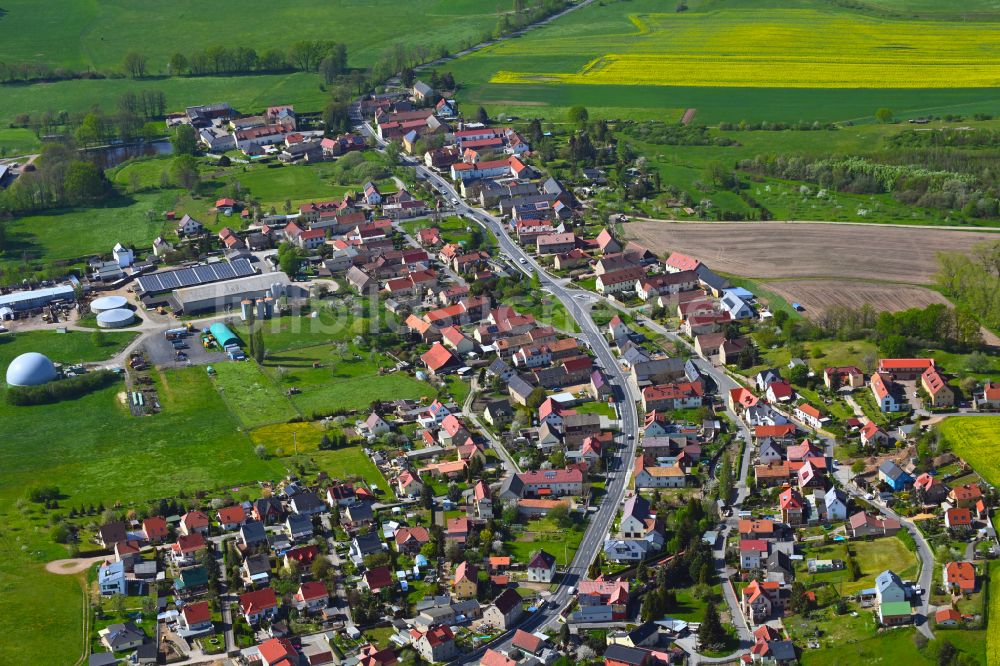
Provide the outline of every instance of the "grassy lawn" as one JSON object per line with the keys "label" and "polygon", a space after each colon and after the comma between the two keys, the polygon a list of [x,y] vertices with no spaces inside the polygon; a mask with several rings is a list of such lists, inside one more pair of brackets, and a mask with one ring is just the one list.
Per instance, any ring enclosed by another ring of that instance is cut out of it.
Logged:
{"label": "grassy lawn", "polygon": [[[427,219],[412,220],[401,223],[401,227],[410,235],[415,238],[420,229],[435,227],[439,229],[442,240],[446,243],[466,244],[470,239],[470,229],[479,229],[478,225],[470,222],[464,218],[456,216],[447,216],[437,222]],[[492,236],[484,232],[483,237],[484,243],[489,243]]]}
{"label": "grassy lawn", "polygon": [[395,634],[395,629],[390,626],[388,627],[381,627],[366,629],[364,632],[365,637],[380,649],[389,647],[390,643],[389,639]]}
{"label": "grassy lawn", "polygon": [[94,345],[93,335],[87,332],[70,330],[66,333],[58,333],[53,330],[39,330],[0,336],[0,368],[5,369],[13,358],[27,352],[33,351],[45,354],[54,362],[69,364],[99,361],[114,355],[130,343],[137,336],[136,332],[103,332],[102,338],[105,343],[101,346]]}
{"label": "grassy lawn", "polygon": [[[988,595],[989,602],[988,615],[991,618],[1000,618],[1000,561],[992,561],[989,566],[989,575],[990,577]],[[989,633],[987,644],[987,663],[1000,663],[1000,633],[994,630]]]}
{"label": "grassy lawn", "polygon": [[[8,428],[0,450],[0,463],[6,471],[0,480],[0,501],[11,501],[27,487],[42,481],[58,485],[71,502],[85,501],[124,502],[165,493],[173,495],[180,488],[213,487],[224,480],[241,481],[270,477],[278,468],[253,456],[249,438],[238,431],[238,426],[202,368],[192,367],[153,374],[163,412],[151,417],[133,418],[118,399],[121,384],[74,400],[46,406],[18,407],[0,404],[0,417]],[[113,459],[114,465],[94,463]],[[44,480],[39,477],[39,470],[45,470]]]}
{"label": "grassy lawn", "polygon": [[[788,615],[784,618],[784,623],[791,637],[800,645],[804,645],[807,640],[816,640],[816,630],[820,632],[821,651],[840,644],[855,643],[875,636],[877,628],[875,619],[871,610],[862,609],[852,602],[846,615],[836,615],[832,606],[816,610],[807,618],[800,614]],[[852,616],[851,612],[857,612],[857,617]],[[808,655],[816,650],[807,650]]]}
{"label": "grassy lawn", "polygon": [[931,662],[918,651],[913,640],[915,629],[909,628],[892,629],[885,634],[851,642],[833,642],[819,650],[804,650],[801,659],[802,666],[838,666],[857,663],[874,664],[930,664]]}
{"label": "grassy lawn", "polygon": [[[836,340],[819,340],[801,342],[805,354],[802,358],[817,375],[821,379],[821,373],[824,368],[830,366],[852,365],[860,367],[864,365],[863,360],[867,354],[876,354],[874,342],[863,340],[840,341]],[[762,352],[762,364],[746,371],[750,375],[768,367],[776,367],[785,371],[791,359],[791,351],[786,347],[780,347],[776,349],[767,349]]]}
{"label": "grassy lawn", "polygon": [[604,402],[590,401],[577,406],[573,409],[578,413],[583,414],[596,414],[608,417],[610,419],[616,419],[616,414],[614,408],[609,404]]}
{"label": "grassy lawn", "polygon": [[560,301],[549,294],[544,292],[533,292],[524,296],[508,299],[503,302],[516,309],[519,313],[534,316],[537,321],[544,325],[552,326],[558,330],[570,333],[578,332],[579,328],[575,321]]}
{"label": "grassy lawn", "polygon": [[846,546],[844,542],[808,548],[803,559],[796,567],[799,573],[799,579],[808,585],[811,582],[825,582],[834,585],[841,595],[848,595],[873,586],[875,576],[887,569],[892,569],[903,579],[911,578],[916,575],[918,568],[916,557],[897,537],[886,537],[869,542],[865,541],[851,542],[854,553],[861,570],[861,577],[856,581],[851,581],[846,570],[808,574],[805,561],[809,558],[846,560]]}
{"label": "grassy lawn", "polygon": [[307,347],[271,354],[264,364],[264,372],[281,391],[293,387],[302,392],[291,396],[292,404],[304,415],[328,413],[338,410],[361,410],[375,400],[390,398],[418,398],[435,394],[434,388],[402,372],[379,374],[380,368],[392,367],[392,360],[377,353],[358,350],[352,343],[348,352],[342,357],[330,346]]}
{"label": "grassy lawn", "polygon": [[[262,327],[267,352],[271,354],[307,347],[338,342],[349,342],[358,336],[375,333],[384,327],[395,318],[384,309],[378,301],[351,301],[352,307],[347,307],[337,303],[328,303],[316,308],[317,317],[288,315],[259,322]],[[247,340],[247,327],[240,322],[233,322],[233,332]]]}
{"label": "grassy lawn", "polygon": [[329,180],[334,162],[273,167],[262,165],[246,170],[231,170],[222,181],[237,181],[251,193],[255,198],[260,199],[265,210],[273,205],[280,209],[286,199],[290,199],[294,206],[301,202],[321,199],[325,200],[342,197],[348,190],[357,189],[334,185]]}
{"label": "grassy lawn", "polygon": [[[30,259],[43,258],[48,261],[72,259],[91,254],[109,254],[116,243],[133,244],[138,248],[150,248],[153,240],[165,230],[164,212],[172,208],[177,194],[174,189],[158,193],[148,193],[118,198],[101,207],[48,212],[13,219],[5,224],[7,240],[0,256],[0,265],[21,262],[25,255]],[[147,215],[148,210],[156,213],[151,220]]]}
{"label": "grassy lawn", "polygon": [[980,474],[993,485],[1000,484],[1000,460],[996,457],[995,443],[1000,441],[1000,418],[990,417],[968,417],[949,417],[937,426],[941,434],[950,445],[954,453],[964,459]]}
{"label": "grassy lawn", "polygon": [[[664,612],[667,617],[693,622],[701,622],[704,618],[704,614],[708,604],[706,600],[699,599],[694,596],[691,588],[676,589],[677,606],[669,608]],[[713,594],[721,596],[721,586],[715,585],[712,589]],[[720,605],[720,610],[724,610],[724,605]]]}
{"label": "grassy lawn", "polygon": [[224,401],[246,429],[273,423],[285,422],[299,415],[289,400],[275,385],[271,378],[267,377],[255,362],[224,362],[212,365],[216,372],[215,383]]}
{"label": "grassy lawn", "polygon": [[319,450],[319,444],[325,431],[317,422],[297,422],[266,425],[250,431],[250,438],[254,445],[263,445],[271,456],[289,456],[297,454],[305,456],[321,470],[327,472],[331,477],[343,480],[350,479],[362,479],[371,486],[381,488],[390,498],[396,495],[377,467],[365,453],[360,445],[351,446],[334,450]]}
{"label": "grassy lawn", "polygon": [[549,519],[539,519],[527,523],[523,532],[518,533],[516,539],[505,543],[506,548],[511,557],[520,562],[527,563],[532,553],[538,550],[544,550],[555,557],[559,566],[567,566],[574,556],[583,535],[583,526],[578,526],[569,530],[562,529],[553,521]]}
{"label": "grassy lawn", "polygon": [[39,140],[31,130],[23,128],[5,128],[0,129],[0,155],[12,156],[28,154],[40,150],[41,145]]}
{"label": "grassy lawn", "polygon": [[463,379],[455,375],[448,375],[445,380],[449,391],[455,401],[459,406],[463,405],[471,390],[470,382]]}

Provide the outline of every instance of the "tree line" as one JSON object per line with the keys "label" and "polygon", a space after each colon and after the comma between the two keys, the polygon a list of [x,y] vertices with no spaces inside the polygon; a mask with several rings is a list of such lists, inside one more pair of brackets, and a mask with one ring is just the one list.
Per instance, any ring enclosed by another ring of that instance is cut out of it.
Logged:
{"label": "tree line", "polygon": [[958,252],[938,252],[938,270],[935,276],[936,283],[945,295],[959,303],[970,311],[977,313],[983,324],[994,329],[1000,328],[1000,241],[988,241],[974,246],[968,255]]}
{"label": "tree line", "polygon": [[959,209],[967,217],[990,219],[1000,217],[1000,203],[995,195],[1000,184],[995,167],[997,154],[970,155],[958,150],[934,147],[925,149],[889,150],[866,156],[808,158],[799,156],[761,155],[739,161],[738,168],[748,172],[790,180],[807,181],[835,191],[860,194],[890,194],[900,203],[944,210]]}
{"label": "tree line", "polygon": [[[923,347],[931,346],[949,351],[966,352],[979,349],[983,343],[979,317],[982,310],[975,310],[962,303],[953,308],[937,302],[924,308],[912,308],[897,312],[877,312],[869,303],[857,308],[846,306],[831,306],[813,322],[805,319],[792,319],[783,311],[776,311],[772,321],[774,328],[760,328],[752,334],[758,348],[770,348],[776,345],[788,346],[793,356],[801,356],[804,351],[801,343],[812,340],[835,339],[845,341],[866,339],[874,341],[880,353],[887,357],[905,357]],[[866,372],[873,371],[877,359],[873,353],[861,365]]]}
{"label": "tree line", "polygon": [[100,107],[96,107],[87,112],[71,113],[64,111],[47,111],[34,114],[21,112],[15,116],[11,126],[30,129],[38,138],[59,134],[72,134],[82,145],[92,145],[114,139],[129,141],[141,138],[151,139],[163,134],[162,127],[147,127],[149,121],[165,117],[167,101],[164,91],[153,89],[133,91],[125,91],[115,102],[115,110],[109,113]]}
{"label": "tree line", "polygon": [[[186,55],[180,52],[173,53],[167,64],[167,74],[174,76],[200,76],[275,72],[290,71],[319,72],[333,76],[347,72],[347,48],[345,44],[327,40],[302,40],[293,43],[285,50],[275,48],[259,53],[254,48],[242,46],[230,47],[215,45]],[[142,73],[136,68],[128,73],[133,78],[142,78]],[[129,70],[129,56],[126,56],[125,68]]]}
{"label": "tree line", "polygon": [[201,76],[296,71],[328,73],[332,76],[347,71],[347,48],[344,44],[326,40],[301,40],[291,44],[287,49],[272,48],[260,53],[252,47],[215,45],[187,54],[177,51],[163,65],[163,70],[154,70],[148,56],[138,51],[129,51],[123,58],[120,71],[97,72],[92,70],[80,71],[44,63],[14,63],[0,62],[0,83],[15,83],[79,79],[99,79],[128,77],[134,79],[142,79],[153,75],[184,76]]}
{"label": "tree line", "polygon": [[117,381],[117,375],[111,370],[101,370],[77,376],[36,386],[12,386],[8,388],[6,395],[7,402],[12,405],[21,406],[47,404],[75,398],[111,385]]}

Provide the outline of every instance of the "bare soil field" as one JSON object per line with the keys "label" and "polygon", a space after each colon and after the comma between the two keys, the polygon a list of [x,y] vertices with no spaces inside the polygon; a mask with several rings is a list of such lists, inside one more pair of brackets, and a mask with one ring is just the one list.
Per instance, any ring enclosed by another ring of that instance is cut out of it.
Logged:
{"label": "bare soil field", "polygon": [[876,283],[846,280],[812,279],[799,280],[761,281],[761,285],[783,297],[790,302],[797,302],[805,308],[804,315],[811,318],[820,315],[826,308],[836,305],[856,307],[869,303],[878,311],[896,311],[914,307],[923,307],[935,303],[949,304],[948,300],[938,292],[927,288],[909,285]]}
{"label": "bare soil field", "polygon": [[669,251],[679,251],[702,260],[714,270],[754,279],[805,277],[838,279],[847,278],[928,285],[936,268],[935,254],[939,251],[966,251],[979,242],[999,239],[999,234],[896,226],[829,223],[733,222],[676,223],[663,221],[636,221],[624,224],[625,234],[658,254]]}

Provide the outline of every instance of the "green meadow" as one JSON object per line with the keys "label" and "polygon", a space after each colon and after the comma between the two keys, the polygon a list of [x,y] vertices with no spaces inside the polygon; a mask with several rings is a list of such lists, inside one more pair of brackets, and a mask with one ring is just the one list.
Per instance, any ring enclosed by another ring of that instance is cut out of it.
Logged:
{"label": "green meadow", "polygon": [[167,4],[135,3],[128,0],[51,0],[40,4],[31,0],[10,0],[4,3],[4,14],[0,21],[0,60],[11,62],[44,62],[78,69],[119,70],[125,54],[134,50],[148,56],[151,73],[164,73],[171,54],[219,45],[252,47],[261,53],[273,48],[285,49],[296,40],[331,40],[346,43],[351,66],[369,66],[393,44],[416,45],[453,45],[492,29],[498,19],[495,5],[477,0],[410,0],[401,3],[388,0],[331,0],[320,4],[309,0],[289,0],[279,3],[262,0],[219,0],[209,5],[192,0],[181,0]]}

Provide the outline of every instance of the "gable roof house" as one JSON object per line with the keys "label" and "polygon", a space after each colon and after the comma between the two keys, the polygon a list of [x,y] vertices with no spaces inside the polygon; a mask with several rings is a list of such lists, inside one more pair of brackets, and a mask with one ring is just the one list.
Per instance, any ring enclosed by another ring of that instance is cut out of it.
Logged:
{"label": "gable roof house", "polygon": [[248,624],[255,625],[263,620],[274,618],[280,610],[280,602],[272,588],[266,587],[240,595],[239,600],[239,608]]}
{"label": "gable roof house", "polygon": [[850,517],[846,526],[847,534],[852,538],[862,538],[870,536],[892,536],[901,529],[901,524],[895,519],[887,517],[883,518],[871,515],[863,511],[859,511]]}
{"label": "gable roof house", "polygon": [[970,594],[974,592],[976,588],[976,573],[975,566],[970,562],[962,561],[960,562],[949,562],[944,565],[943,570],[943,582],[946,589],[964,594]]}
{"label": "gable roof house", "polygon": [[878,473],[878,479],[883,482],[891,488],[893,492],[898,492],[914,482],[914,478],[900,468],[896,463],[890,460],[886,460],[879,466]]}
{"label": "gable roof house", "polygon": [[439,342],[435,342],[429,350],[421,355],[421,359],[430,373],[434,375],[446,374],[457,369],[461,364],[460,360],[446,347]]}
{"label": "gable roof house", "polygon": [[520,619],[523,612],[521,595],[513,589],[507,589],[498,596],[490,607],[484,612],[483,617],[484,622],[501,631],[506,631],[512,628]]}
{"label": "gable roof house", "polygon": [[527,567],[528,581],[533,582],[550,583],[554,578],[556,570],[556,560],[554,556],[548,553],[543,550],[539,550],[533,555],[528,563]]}

